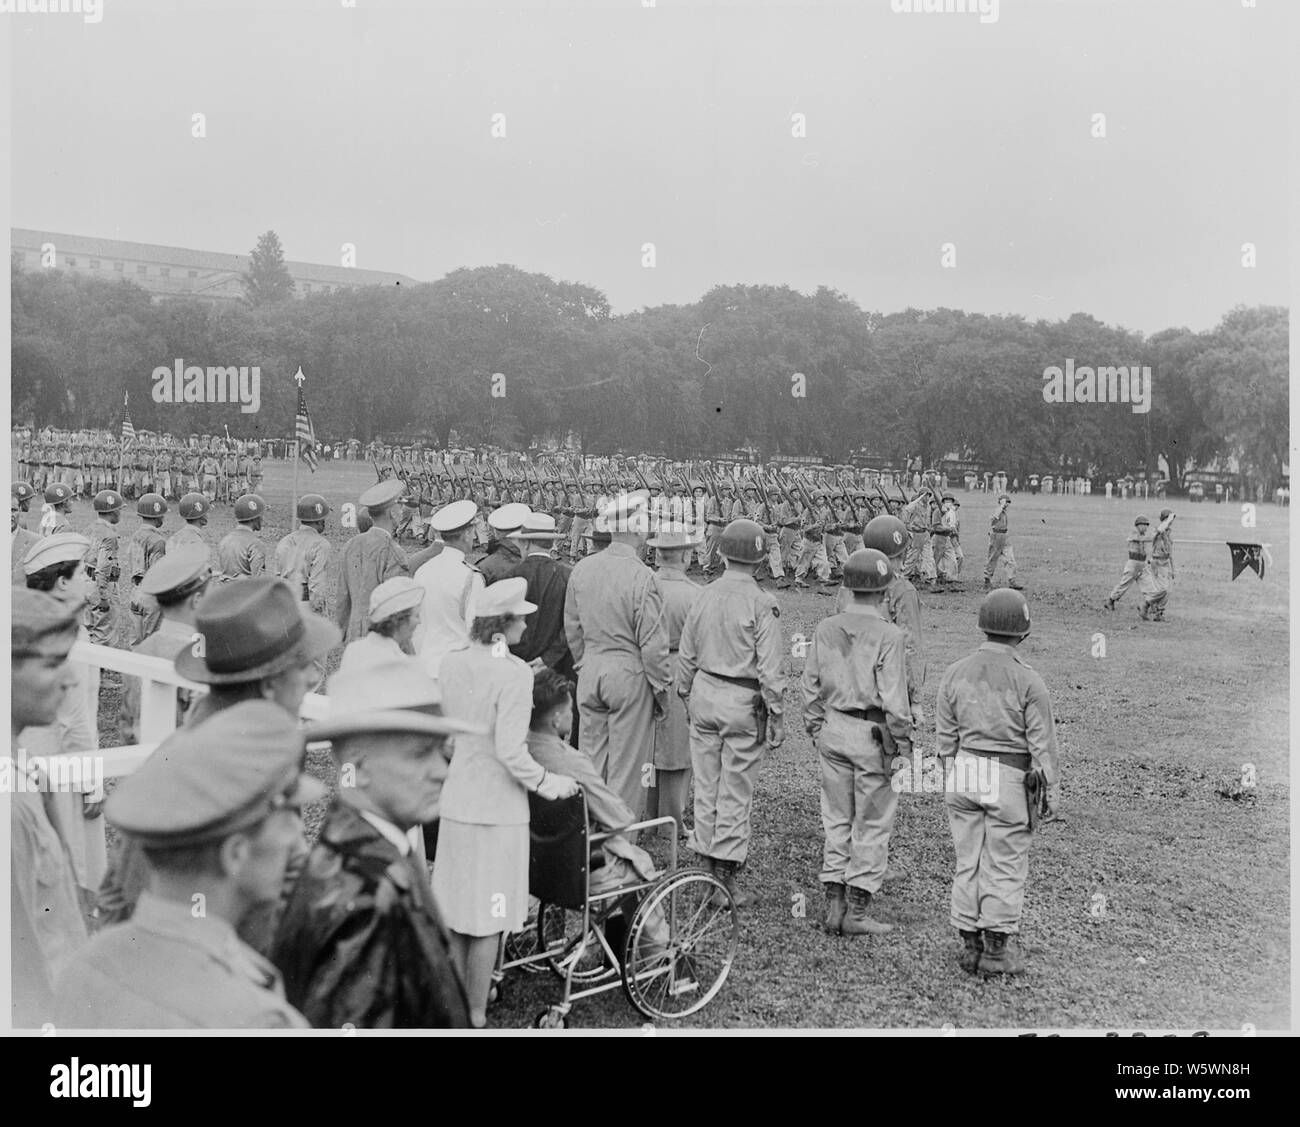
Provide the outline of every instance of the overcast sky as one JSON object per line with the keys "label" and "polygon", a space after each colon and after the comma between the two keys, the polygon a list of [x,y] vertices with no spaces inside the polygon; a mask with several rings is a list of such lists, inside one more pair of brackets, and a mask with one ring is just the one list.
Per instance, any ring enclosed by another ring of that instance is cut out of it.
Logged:
{"label": "overcast sky", "polygon": [[[617,312],[695,300],[717,283],[783,283],[805,292],[832,285],[872,311],[937,306],[1055,318],[1079,311],[1146,333],[1173,326],[1208,329],[1235,303],[1287,303],[1287,105],[1295,41],[1279,0],[1246,10],[1238,0],[1125,0],[1116,3],[1001,0],[995,22],[967,13],[893,13],[890,0],[790,4],[677,0],[492,5],[343,0],[109,0],[97,25],[74,15],[11,14],[12,225],[244,254],[271,227],[292,259],[337,264],[343,242],[357,245],[357,265],[432,280],[455,268],[502,262],[599,287]],[[1242,243],[1257,244],[1258,267],[1241,268]],[[941,267],[941,244],[956,244],[956,269]],[[191,114],[206,114],[206,139],[191,136]],[[806,138],[792,137],[792,114],[805,114]],[[641,244],[654,243],[657,265],[643,268]],[[491,137],[493,114],[505,114],[505,138]],[[1105,139],[1094,138],[1092,114],[1105,113]]]}

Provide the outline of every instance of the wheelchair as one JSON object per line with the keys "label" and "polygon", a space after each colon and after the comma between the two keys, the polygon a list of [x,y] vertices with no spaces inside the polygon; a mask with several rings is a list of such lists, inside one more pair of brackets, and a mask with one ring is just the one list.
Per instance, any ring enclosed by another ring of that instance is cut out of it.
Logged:
{"label": "wheelchair", "polygon": [[610,888],[599,888],[599,872],[605,861],[601,845],[616,832],[590,832],[585,793],[552,802],[530,793],[530,895],[539,902],[535,920],[525,930],[505,937],[493,977],[497,992],[506,971],[550,972],[564,982],[560,999],[535,1017],[536,1028],[567,1028],[573,1002],[621,987],[632,1005],[650,1020],[675,1020],[699,1011],[721,991],[736,955],[740,924],[732,895],[718,879],[702,869],[677,867],[677,822],[669,816],[635,823],[617,833],[667,825],[672,833],[668,868],[649,880],[638,879]]}

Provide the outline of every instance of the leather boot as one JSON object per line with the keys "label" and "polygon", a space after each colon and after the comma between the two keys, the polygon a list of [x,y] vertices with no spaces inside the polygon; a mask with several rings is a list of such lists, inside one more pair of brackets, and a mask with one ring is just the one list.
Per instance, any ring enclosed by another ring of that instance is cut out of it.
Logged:
{"label": "leather boot", "polygon": [[840,934],[842,925],[846,912],[846,894],[845,885],[838,883],[825,883],[824,888],[826,900],[825,914],[823,923],[826,931],[831,934]]}
{"label": "leather boot", "polygon": [[737,883],[737,877],[741,868],[739,863],[731,861],[715,860],[715,876],[720,880],[730,893],[737,908],[749,907],[754,901],[754,896],[740,888]]}
{"label": "leather boot", "polygon": [[980,931],[960,930],[959,934],[965,946],[959,958],[959,964],[964,971],[974,973],[978,967],[983,948]]}
{"label": "leather boot", "polygon": [[873,919],[867,914],[872,897],[870,892],[850,885],[847,890],[848,907],[841,928],[841,934],[847,936],[870,935],[881,935],[893,930],[893,926]]}
{"label": "leather boot", "polygon": [[978,970],[986,974],[995,975],[1003,974],[1010,975],[1022,974],[1025,969],[1024,959],[1018,950],[1008,944],[1008,940],[1012,938],[1006,933],[983,930],[982,935],[983,950],[978,959]]}

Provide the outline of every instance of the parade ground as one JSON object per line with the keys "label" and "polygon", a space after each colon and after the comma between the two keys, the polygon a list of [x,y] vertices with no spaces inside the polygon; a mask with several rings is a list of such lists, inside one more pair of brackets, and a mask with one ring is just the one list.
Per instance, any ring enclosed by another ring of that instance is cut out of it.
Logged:
{"label": "parade ground", "polygon": [[[777,591],[790,650],[786,742],[763,762],[753,809],[755,836],[746,882],[760,900],[744,913],[740,948],[720,997],[688,1023],[714,1027],[975,1028],[1258,1031],[1290,1027],[1288,689],[1289,509],[1260,504],[1254,528],[1242,528],[1242,505],[1015,494],[1010,513],[1011,538],[1034,623],[1020,653],[1044,678],[1053,702],[1063,770],[1062,818],[1039,829],[1032,853],[1021,936],[1030,971],[1018,980],[988,981],[961,972],[947,907],[954,852],[940,792],[903,794],[890,861],[904,872],[874,903],[877,917],[896,926],[884,937],[851,939],[821,933],[821,833],[818,759],[801,721],[799,635],[807,639],[834,601],[813,591]],[[921,595],[925,649],[923,752],[932,752],[935,691],[944,668],[984,641],[975,626],[993,497],[962,491],[963,592]],[[1138,513],[1156,517],[1163,503],[1173,509],[1176,578],[1164,623],[1139,621],[1135,589],[1109,614],[1102,604],[1123,568],[1126,537]],[[338,548],[353,532],[340,528],[340,508],[376,480],[368,463],[344,461],[300,472],[300,491],[322,492],[333,507],[326,533]],[[489,1018],[494,1026],[524,1026],[558,995],[559,981],[546,974],[512,976]],[[270,548],[291,528],[291,465],[267,461],[263,494],[270,508],[261,536]],[[570,1021],[577,1027],[638,1027],[642,1019],[617,990],[576,1005]],[[1263,582],[1249,569],[1233,582],[1227,540],[1266,542],[1270,556]],[[114,686],[106,686],[101,703],[101,741],[116,744]],[[218,506],[206,531],[212,545],[233,526],[230,506]],[[73,528],[88,528],[93,517],[84,498],[74,508]],[[129,506],[120,525],[124,539],[140,522]],[[163,533],[180,526],[174,501]],[[328,762],[317,756],[313,769],[329,780]],[[307,817],[313,834],[322,808]]]}

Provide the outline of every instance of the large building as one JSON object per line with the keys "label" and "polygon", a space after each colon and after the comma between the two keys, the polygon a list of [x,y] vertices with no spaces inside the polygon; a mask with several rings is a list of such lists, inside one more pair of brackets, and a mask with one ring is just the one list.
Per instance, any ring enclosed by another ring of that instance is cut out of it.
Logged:
{"label": "large building", "polygon": [[[156,298],[189,296],[213,302],[234,302],[244,297],[241,279],[250,267],[250,256],[179,248],[17,228],[11,228],[11,252],[25,271],[47,268],[50,256],[53,267],[85,276],[107,279],[129,279]],[[381,285],[416,285],[416,281],[403,275],[383,271],[286,261],[286,266],[294,282],[296,297]]]}

